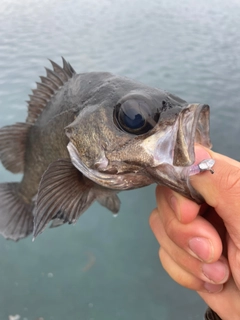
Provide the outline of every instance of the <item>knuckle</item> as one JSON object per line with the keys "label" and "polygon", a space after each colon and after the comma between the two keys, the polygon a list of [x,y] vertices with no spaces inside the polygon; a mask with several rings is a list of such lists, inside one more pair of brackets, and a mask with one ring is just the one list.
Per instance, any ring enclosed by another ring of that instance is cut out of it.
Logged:
{"label": "knuckle", "polygon": [[235,189],[239,194],[240,186],[240,168],[234,167],[235,168],[230,167],[229,169],[225,170],[224,174],[221,174],[220,177],[219,183],[220,187],[224,189],[225,191],[230,192],[234,191],[235,194]]}
{"label": "knuckle", "polygon": [[199,279],[183,268],[173,260],[173,259],[164,249],[160,248],[159,253],[159,257],[161,262],[164,269],[172,279],[180,285],[186,288],[194,290],[198,290],[202,289],[202,280]]}
{"label": "knuckle", "polygon": [[177,231],[178,231],[176,227],[176,218],[173,216],[169,217],[167,217],[169,218],[164,221],[164,228],[166,233],[171,240],[175,239]]}

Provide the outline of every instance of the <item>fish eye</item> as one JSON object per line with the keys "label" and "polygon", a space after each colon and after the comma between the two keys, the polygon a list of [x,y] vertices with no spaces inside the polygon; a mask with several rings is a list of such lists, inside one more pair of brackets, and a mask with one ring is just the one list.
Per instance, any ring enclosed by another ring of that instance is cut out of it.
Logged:
{"label": "fish eye", "polygon": [[143,134],[147,132],[153,128],[156,124],[159,118],[159,114],[158,110],[151,107],[144,101],[139,99],[129,99],[122,103],[120,103],[115,107],[114,114],[114,119],[121,130],[134,134],[138,135]]}

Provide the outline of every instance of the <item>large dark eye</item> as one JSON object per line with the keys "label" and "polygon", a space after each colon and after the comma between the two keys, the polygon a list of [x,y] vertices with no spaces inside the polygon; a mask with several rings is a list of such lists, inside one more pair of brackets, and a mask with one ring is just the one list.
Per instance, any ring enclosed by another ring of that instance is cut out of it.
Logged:
{"label": "large dark eye", "polygon": [[153,128],[156,124],[159,118],[159,114],[158,110],[154,110],[144,101],[136,99],[129,99],[122,103],[117,105],[115,108],[114,116],[117,123],[120,128],[125,131],[130,133],[139,135],[147,132]]}

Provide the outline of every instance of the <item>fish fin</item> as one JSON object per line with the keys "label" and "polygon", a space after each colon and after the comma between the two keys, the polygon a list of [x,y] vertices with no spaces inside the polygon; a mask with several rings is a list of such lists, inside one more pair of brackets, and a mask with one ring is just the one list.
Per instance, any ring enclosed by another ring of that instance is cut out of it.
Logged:
{"label": "fish fin", "polygon": [[26,140],[29,129],[32,125],[27,123],[16,123],[16,124],[9,126],[2,127],[0,130],[0,159],[4,167],[11,172],[16,173],[23,172],[24,168],[24,159],[26,147]]}
{"label": "fish fin", "polygon": [[64,220],[58,219],[60,218],[57,218],[53,219],[51,224],[50,227],[51,228],[59,227],[60,226],[64,224],[65,223]]}
{"label": "fish fin", "polygon": [[33,203],[26,203],[18,192],[19,187],[19,183],[2,183],[0,186],[0,204],[1,202],[0,211],[0,232],[6,239],[10,239],[16,241],[27,236],[32,233],[33,227],[33,217],[32,213],[33,209]]}
{"label": "fish fin", "polygon": [[34,211],[34,232],[33,234],[34,238],[41,233],[50,221],[54,219],[52,227],[58,226],[64,223],[75,223],[79,217],[92,203],[97,197],[95,188],[96,184],[83,176],[81,172],[77,170],[69,159],[59,159],[49,165],[48,169],[45,172],[42,177],[39,188],[36,207]]}
{"label": "fish fin", "polygon": [[103,206],[107,208],[107,209],[111,211],[115,214],[117,214],[120,208],[121,203],[119,197],[118,198],[117,194],[113,194],[103,197],[98,197],[97,201]]}
{"label": "fish fin", "polygon": [[37,82],[37,88],[33,90],[33,94],[29,96],[31,100],[27,101],[28,105],[28,116],[26,120],[27,123],[35,123],[35,122],[53,96],[69,79],[73,77],[76,72],[68,62],[62,57],[63,67],[60,66],[54,62],[50,60],[51,64],[52,64],[53,70],[46,68],[46,76],[40,76],[41,82]]}

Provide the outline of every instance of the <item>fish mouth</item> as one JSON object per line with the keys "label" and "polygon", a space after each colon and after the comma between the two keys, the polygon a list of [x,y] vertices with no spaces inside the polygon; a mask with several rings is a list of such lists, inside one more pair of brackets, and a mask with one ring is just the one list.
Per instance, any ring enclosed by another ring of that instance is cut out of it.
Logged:
{"label": "fish mouth", "polygon": [[164,120],[159,122],[159,128],[156,133],[144,140],[141,146],[142,146],[145,152],[152,156],[152,167],[157,167],[166,164],[176,167],[183,167],[190,166],[195,161],[194,144],[200,144],[208,148],[212,147],[209,136],[209,106],[205,104],[189,104],[179,112],[174,123],[166,124]]}
{"label": "fish mouth", "polygon": [[[199,203],[205,201],[202,197],[191,185],[189,178],[192,166],[195,160],[194,144],[200,144],[210,149],[211,145],[209,134],[209,106],[204,104],[189,104],[177,114],[174,124],[167,125],[159,137],[157,132],[151,137],[152,139],[150,146],[145,142],[145,150],[152,154],[153,165],[145,168],[156,184],[164,185],[172,189],[186,197]],[[161,132],[161,128],[159,128],[159,132]]]}
{"label": "fish mouth", "polygon": [[186,108],[182,110],[179,116],[178,123],[178,129],[176,141],[174,150],[173,165],[176,166],[189,166],[194,162],[195,158],[194,148],[194,144],[200,144],[208,148],[212,147],[209,135],[209,106],[205,104],[190,104]]}

